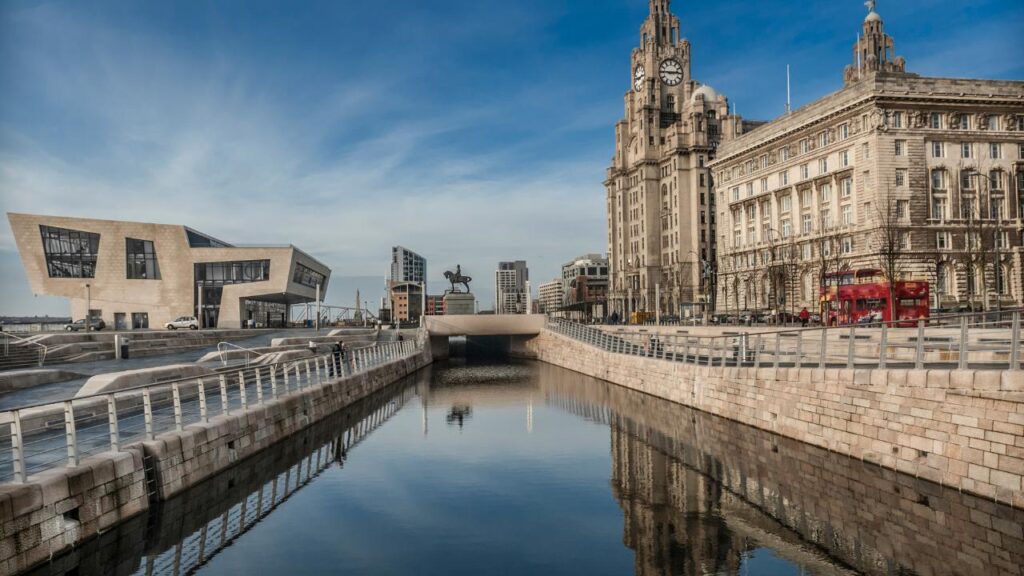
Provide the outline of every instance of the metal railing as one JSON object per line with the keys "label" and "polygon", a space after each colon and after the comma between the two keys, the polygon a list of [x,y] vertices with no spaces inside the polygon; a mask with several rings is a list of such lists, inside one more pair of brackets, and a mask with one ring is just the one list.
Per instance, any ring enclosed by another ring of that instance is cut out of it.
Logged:
{"label": "metal railing", "polygon": [[555,318],[548,318],[547,327],[551,330],[610,352],[708,366],[855,368],[933,368],[999,370],[1021,370],[1021,309],[1009,311],[935,317],[926,319],[831,327],[799,328],[762,331],[728,332],[713,336],[693,335],[680,331],[675,334],[661,333],[638,327],[610,331]]}
{"label": "metal railing", "polygon": [[43,366],[49,348],[45,345],[30,339],[14,335],[7,332],[0,332],[0,334],[3,338],[3,348],[5,357],[11,357],[12,341],[16,350],[23,345],[32,346],[37,348],[37,363],[39,367]]}
{"label": "metal railing", "polygon": [[129,443],[153,439],[161,433],[182,430],[189,424],[209,422],[211,418],[240,411],[323,384],[331,380],[361,373],[380,365],[405,359],[420,352],[422,339],[382,343],[349,351],[345,356],[331,353],[265,365],[229,368],[205,376],[185,378],[22,407],[0,413],[0,431],[9,427],[9,435],[0,436],[0,482],[25,482],[32,474],[63,465],[76,466],[83,458],[107,451],[116,451]]}
{"label": "metal railing", "polygon": [[219,357],[222,365],[226,367],[228,360],[223,356],[227,348],[243,351],[245,352],[244,359],[246,368],[248,367],[251,354],[258,357],[264,353],[260,352],[234,344],[230,342],[223,341],[218,343],[217,348]]}

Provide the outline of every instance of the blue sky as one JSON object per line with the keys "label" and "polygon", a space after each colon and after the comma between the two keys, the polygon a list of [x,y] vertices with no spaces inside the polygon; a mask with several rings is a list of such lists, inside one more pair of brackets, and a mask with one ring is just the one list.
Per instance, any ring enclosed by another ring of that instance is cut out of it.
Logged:
{"label": "blue sky", "polygon": [[[331,266],[336,280],[327,299],[348,304],[356,287],[381,285],[392,243],[405,245],[428,257],[432,279],[457,263],[477,279],[474,287],[484,306],[490,305],[493,271],[498,260],[527,259],[534,285],[557,275],[559,264],[581,253],[606,250],[603,175],[613,149],[613,123],[623,114],[623,95],[629,85],[629,56],[648,8],[645,0],[477,0],[342,2],[113,2],[1,0],[0,5],[0,210],[186,224],[235,243],[294,243]],[[693,76],[729,97],[744,117],[770,119],[784,110],[786,63],[792,65],[794,105],[807,103],[841,87],[841,75],[866,10],[859,1],[677,2],[671,4],[693,46]],[[1024,79],[1024,4],[1018,0],[880,1],[878,9],[910,71],[937,76]],[[64,301],[31,295],[7,225],[0,227],[0,313],[67,313]]]}

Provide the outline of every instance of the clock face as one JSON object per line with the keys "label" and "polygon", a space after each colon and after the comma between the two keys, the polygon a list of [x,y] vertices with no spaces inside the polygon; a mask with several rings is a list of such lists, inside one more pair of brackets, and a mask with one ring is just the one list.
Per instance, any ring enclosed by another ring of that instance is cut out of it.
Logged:
{"label": "clock face", "polygon": [[634,75],[634,87],[636,91],[641,91],[642,89],[645,76],[645,71],[644,66],[640,65],[636,69]]}
{"label": "clock face", "polygon": [[675,86],[681,83],[683,79],[683,69],[679,62],[675,59],[667,59],[661,63],[659,71],[662,82],[670,86]]}

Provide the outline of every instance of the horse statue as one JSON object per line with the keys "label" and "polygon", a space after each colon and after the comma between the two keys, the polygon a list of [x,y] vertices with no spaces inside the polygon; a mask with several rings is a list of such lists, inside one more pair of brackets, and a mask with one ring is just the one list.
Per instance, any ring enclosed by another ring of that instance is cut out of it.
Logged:
{"label": "horse statue", "polygon": [[465,293],[470,293],[469,284],[473,279],[469,276],[465,276],[461,274],[461,265],[457,265],[456,271],[445,271],[444,276],[451,284],[451,293],[463,293],[455,287],[457,284],[461,284],[465,286]]}

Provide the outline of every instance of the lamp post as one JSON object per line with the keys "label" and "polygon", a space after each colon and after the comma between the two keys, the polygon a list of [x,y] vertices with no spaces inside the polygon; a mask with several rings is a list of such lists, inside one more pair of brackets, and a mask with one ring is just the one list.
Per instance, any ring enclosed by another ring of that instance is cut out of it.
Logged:
{"label": "lamp post", "polygon": [[84,285],[86,297],[86,299],[85,331],[87,332],[91,331],[91,286],[88,282]]}

